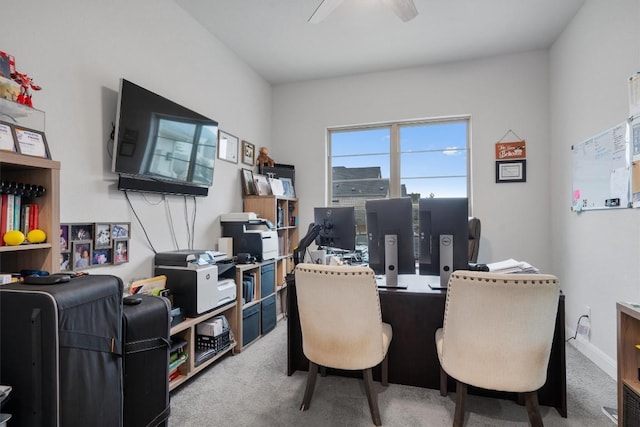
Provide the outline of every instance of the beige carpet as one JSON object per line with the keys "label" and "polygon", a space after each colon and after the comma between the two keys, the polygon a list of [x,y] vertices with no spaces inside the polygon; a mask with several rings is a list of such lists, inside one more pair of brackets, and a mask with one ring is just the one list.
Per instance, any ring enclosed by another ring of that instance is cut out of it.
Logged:
{"label": "beige carpet", "polygon": [[[303,412],[299,411],[306,381],[306,372],[297,372],[291,376],[286,376],[286,320],[279,322],[275,329],[248,347],[239,355],[225,357],[182,386],[172,392],[169,427],[198,426],[373,426],[371,420],[362,380],[331,376],[318,378],[310,410]],[[615,425],[600,411],[602,406],[616,407],[616,382],[571,346],[567,344],[568,418],[562,418],[554,408],[542,406],[541,410],[545,426],[606,427]],[[455,403],[455,392],[441,398],[437,390],[391,384],[386,388],[375,382],[383,425],[388,427],[427,426],[451,426]],[[529,426],[525,408],[514,402],[468,395],[466,426],[471,427]]]}

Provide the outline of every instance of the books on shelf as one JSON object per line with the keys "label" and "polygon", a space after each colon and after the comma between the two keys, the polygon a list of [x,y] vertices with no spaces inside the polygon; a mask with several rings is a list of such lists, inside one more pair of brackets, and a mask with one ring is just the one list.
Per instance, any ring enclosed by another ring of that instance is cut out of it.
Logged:
{"label": "books on shelf", "polygon": [[19,230],[26,236],[30,230],[39,228],[39,206],[35,203],[25,203],[25,200],[20,195],[4,193],[0,195],[0,245],[4,245],[2,238],[7,231],[15,230]]}
{"label": "books on shelf", "polygon": [[539,269],[524,261],[518,261],[514,259],[508,259],[502,261],[486,264],[490,272],[501,273],[509,273],[532,274],[539,273]]}

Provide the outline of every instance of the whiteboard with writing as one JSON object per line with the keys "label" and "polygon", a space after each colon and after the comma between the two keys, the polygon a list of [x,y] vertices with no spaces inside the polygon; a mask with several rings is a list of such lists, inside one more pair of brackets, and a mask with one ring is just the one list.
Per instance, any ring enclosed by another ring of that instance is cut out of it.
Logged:
{"label": "whiteboard with writing", "polygon": [[572,146],[573,180],[572,209],[576,211],[599,209],[622,208],[628,208],[630,201],[630,156],[628,132],[628,124],[626,121],[586,140]]}

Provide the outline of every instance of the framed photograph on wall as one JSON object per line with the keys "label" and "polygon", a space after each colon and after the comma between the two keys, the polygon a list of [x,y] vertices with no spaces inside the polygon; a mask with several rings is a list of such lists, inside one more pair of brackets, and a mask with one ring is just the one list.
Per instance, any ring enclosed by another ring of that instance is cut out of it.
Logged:
{"label": "framed photograph on wall", "polygon": [[69,262],[73,262],[73,270],[87,268],[92,265],[91,258],[92,253],[93,245],[92,241],[74,241],[72,244],[72,255],[73,259]]}
{"label": "framed photograph on wall", "polygon": [[16,144],[12,125],[8,123],[0,121],[0,150],[7,151],[16,152]]}
{"label": "framed photograph on wall", "polygon": [[526,182],[526,160],[511,160],[507,161],[496,161],[496,183],[519,182]]}
{"label": "framed photograph on wall", "polygon": [[238,163],[238,151],[239,139],[235,136],[221,130],[219,130],[218,135],[218,158],[232,163]]}
{"label": "framed photograph on wall", "polygon": [[60,227],[60,251],[63,252],[68,252],[70,248],[69,245],[69,226],[65,224],[61,224]]}
{"label": "framed photograph on wall", "polygon": [[116,224],[112,224],[111,227],[111,231],[112,239],[126,238],[130,238],[130,233],[129,229],[130,225],[129,223],[118,223]]}
{"label": "framed photograph on wall", "polygon": [[68,252],[61,252],[60,255],[60,271],[67,271],[71,270],[70,256],[70,252],[66,251]]}
{"label": "framed photograph on wall", "polygon": [[243,191],[243,195],[247,196],[248,195],[258,195],[254,181],[253,172],[248,169],[242,169],[241,174]]}
{"label": "framed photograph on wall", "polygon": [[114,251],[113,264],[119,264],[124,263],[129,261],[128,258],[128,248],[129,240],[114,240]]}
{"label": "framed photograph on wall", "polygon": [[109,247],[109,249],[94,249],[92,259],[92,265],[96,265],[111,264],[112,262],[112,251]]}
{"label": "framed photograph on wall", "polygon": [[76,241],[93,240],[93,224],[71,224],[71,240]]}
{"label": "framed photograph on wall", "polygon": [[255,162],[255,145],[247,141],[242,140],[242,163],[253,166]]}
{"label": "framed photograph on wall", "polygon": [[95,248],[107,248],[111,247],[111,237],[110,224],[106,223],[95,223]]}

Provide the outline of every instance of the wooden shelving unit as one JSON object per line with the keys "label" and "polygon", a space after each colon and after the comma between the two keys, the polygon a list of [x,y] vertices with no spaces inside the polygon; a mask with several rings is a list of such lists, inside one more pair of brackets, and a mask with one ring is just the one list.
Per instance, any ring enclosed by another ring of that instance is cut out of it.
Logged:
{"label": "wooden shelving unit", "polygon": [[624,419],[627,414],[624,413],[624,386],[627,387],[640,398],[640,349],[636,349],[636,345],[640,343],[640,307],[625,303],[620,302],[616,304],[617,310],[617,372],[618,376],[617,380],[618,388],[618,425],[625,426]]}
{"label": "wooden shelving unit", "polygon": [[[171,328],[170,333],[172,337],[177,336],[187,341],[186,349],[188,356],[187,361],[178,367],[180,375],[168,384],[171,391],[228,353],[234,351],[237,345],[238,321],[237,300],[196,318],[188,318]],[[224,315],[226,318],[233,336],[230,346],[198,365],[195,364],[196,346],[196,326],[202,322],[219,315]]]}
{"label": "wooden shelving unit", "polygon": [[35,244],[25,244],[17,246],[0,246],[0,265],[3,273],[14,273],[24,269],[40,269],[51,273],[59,271],[59,258],[60,254],[59,237],[59,217],[60,205],[59,198],[60,176],[60,165],[58,161],[24,155],[6,151],[0,151],[0,179],[4,181],[11,181],[39,185],[45,187],[45,192],[42,196],[28,200],[39,204],[39,228],[45,232],[47,237],[45,243]]}
{"label": "wooden shelving unit", "polygon": [[[298,243],[299,239],[298,216],[299,211],[297,198],[273,196],[244,196],[244,211],[257,213],[258,217],[266,219],[276,225],[279,242],[279,248],[278,257],[276,260],[276,288],[278,317],[281,318],[285,316],[286,288],[286,275],[293,270],[294,265],[293,260],[293,250]],[[282,213],[280,221],[278,212]]]}

